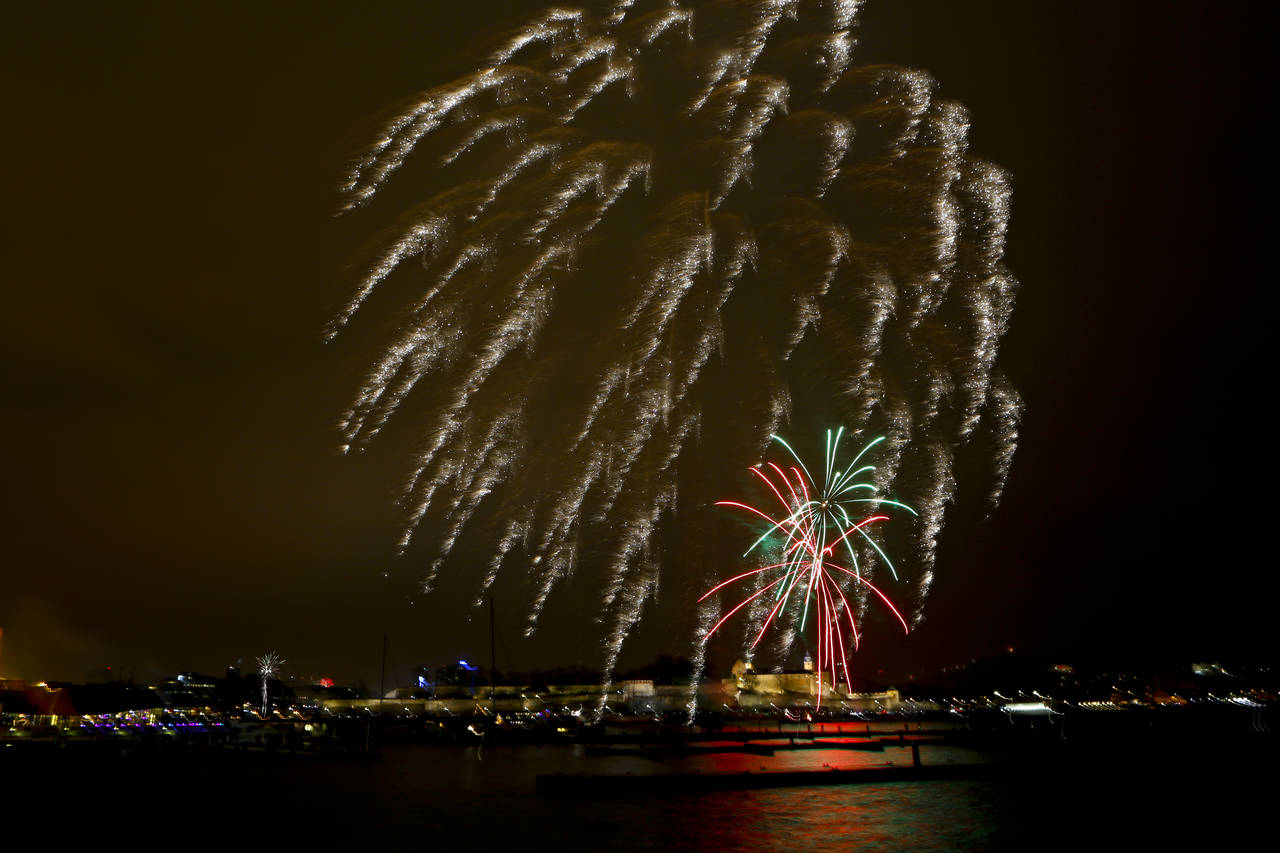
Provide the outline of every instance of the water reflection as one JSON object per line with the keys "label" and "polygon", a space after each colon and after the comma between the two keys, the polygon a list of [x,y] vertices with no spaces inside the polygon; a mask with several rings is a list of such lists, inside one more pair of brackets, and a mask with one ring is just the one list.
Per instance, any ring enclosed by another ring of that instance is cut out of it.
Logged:
{"label": "water reflection", "polygon": [[662,839],[672,845],[711,850],[949,850],[982,848],[990,839],[993,825],[991,804],[983,798],[983,786],[975,782],[949,782],[825,787],[726,792],[686,797],[669,804],[669,825],[679,830]]}
{"label": "water reflection", "polygon": [[[268,841],[317,841],[324,850],[340,845],[394,844],[417,850],[458,844],[480,850],[661,850],[941,850],[1057,848],[1070,843],[1146,838],[1153,828],[1177,826],[1181,836],[1257,818],[1272,789],[1255,786],[1237,768],[1256,765],[1258,756],[1235,755],[1205,743],[1187,743],[1178,750],[1133,752],[1133,746],[1089,748],[1071,760],[1028,761],[995,778],[699,792],[654,791],[636,794],[537,795],[536,774],[583,772],[656,776],[673,773],[846,768],[910,762],[910,748],[889,745],[884,751],[806,750],[765,756],[723,753],[654,759],[635,756],[591,757],[582,746],[454,748],[418,745],[383,745],[379,763],[357,764],[247,760],[223,753],[155,758],[54,758],[34,764],[0,766],[6,777],[24,780],[7,795],[4,813],[23,827],[55,827],[62,845],[99,841],[102,826],[126,826],[153,834],[178,833],[208,845],[237,846],[252,834],[255,848]],[[932,745],[921,748],[924,763],[969,762],[997,757],[973,750]],[[271,824],[260,829],[262,813],[271,815]]]}

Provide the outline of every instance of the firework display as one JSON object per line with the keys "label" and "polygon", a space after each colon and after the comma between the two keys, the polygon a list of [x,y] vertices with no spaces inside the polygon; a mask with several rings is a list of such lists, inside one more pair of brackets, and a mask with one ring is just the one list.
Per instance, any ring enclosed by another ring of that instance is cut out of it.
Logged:
{"label": "firework display", "polygon": [[286,661],[273,650],[260,656],[256,660],[261,681],[262,717],[266,718],[269,713],[268,682],[272,678],[277,677],[280,669]]}
{"label": "firework display", "polygon": [[764,521],[765,529],[743,556],[765,549],[771,539],[779,560],[720,582],[702,595],[700,603],[731,584],[750,578],[756,579],[758,589],[723,615],[704,637],[704,643],[737,612],[763,597],[770,607],[749,647],[753,650],[781,614],[798,611],[799,632],[803,633],[812,605],[819,677],[829,671],[833,689],[842,675],[849,690],[853,689],[843,637],[846,624],[855,651],[861,641],[854,612],[859,608],[849,602],[840,573],[876,595],[895,616],[906,633],[909,624],[887,596],[863,574],[852,540],[856,537],[866,542],[879,556],[896,580],[897,570],[867,529],[873,524],[889,520],[880,508],[898,508],[916,516],[915,510],[900,501],[876,496],[879,491],[870,480],[876,469],[871,464],[857,465],[884,437],[873,439],[845,467],[837,467],[844,428],[827,432],[823,476],[819,483],[789,444],[775,434],[772,439],[785,447],[797,464],[784,468],[771,461],[749,469],[768,489],[782,509],[780,514],[737,501],[717,501],[717,505],[740,509]]}
{"label": "firework display", "polygon": [[[857,3],[850,0],[731,0],[699,3],[618,0],[580,7],[557,6],[492,39],[492,50],[466,73],[412,98],[354,160],[341,186],[344,212],[385,225],[327,334],[335,336],[382,299],[396,302],[397,320],[340,423],[344,451],[359,450],[392,425],[410,422],[420,444],[404,480],[402,553],[413,547],[427,592],[449,571],[466,571],[479,602],[505,570],[520,574],[529,604],[526,630],[532,634],[553,590],[574,581],[596,590],[606,673],[659,586],[663,565],[682,567],[681,581],[702,589],[723,555],[708,552],[708,483],[724,482],[726,460],[759,458],[773,432],[824,422],[855,423],[884,436],[865,486],[912,496],[910,595],[917,619],[930,585],[937,539],[955,490],[955,453],[978,434],[989,448],[990,499],[998,500],[1017,438],[1021,401],[996,366],[997,349],[1012,309],[1015,281],[1002,264],[1009,195],[1005,174],[967,152],[967,114],[921,70],[854,63]],[[786,530],[810,568],[787,570],[776,590],[805,592],[826,632],[849,612],[817,543],[795,521]],[[884,556],[858,527],[838,542],[858,579]],[[715,607],[709,599],[686,619],[697,666]],[[773,472],[777,490],[812,488],[812,482]],[[748,606],[758,630],[770,612]]]}

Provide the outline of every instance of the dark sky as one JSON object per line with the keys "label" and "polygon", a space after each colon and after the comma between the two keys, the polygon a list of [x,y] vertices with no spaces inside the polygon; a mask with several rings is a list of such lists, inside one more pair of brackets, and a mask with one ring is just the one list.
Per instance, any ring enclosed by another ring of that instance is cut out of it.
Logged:
{"label": "dark sky", "polygon": [[[4,528],[0,548],[0,674],[76,679],[105,666],[147,677],[184,668],[211,671],[275,648],[301,673],[373,679],[385,633],[394,667],[487,653],[485,625],[428,599],[408,604],[409,567],[391,556],[399,514],[391,501],[404,463],[391,452],[339,457],[334,426],[364,363],[353,346],[323,346],[320,331],[351,286],[343,271],[367,235],[332,217],[337,177],[384,107],[465,70],[466,49],[493,18],[533,4],[347,4],[125,3],[10,11],[0,42],[7,189],[0,238],[4,260],[3,363]],[[1256,162],[1265,82],[1247,21],[1217,19],[1199,5],[871,0],[863,16],[860,58],[927,68],[973,114],[972,149],[1013,173],[1014,209],[1006,259],[1023,284],[1001,359],[1028,406],[1005,504],[988,520],[964,491],[944,533],[926,623],[907,641],[866,653],[864,666],[898,671],[958,662],[1006,648],[1065,655],[1111,649],[1121,655],[1227,656],[1262,653],[1273,561],[1255,555],[1269,526],[1262,379],[1263,189],[1269,178]],[[499,666],[594,664],[549,626],[544,644],[521,641],[507,602],[499,602]],[[644,641],[624,654],[624,667],[673,649]]]}

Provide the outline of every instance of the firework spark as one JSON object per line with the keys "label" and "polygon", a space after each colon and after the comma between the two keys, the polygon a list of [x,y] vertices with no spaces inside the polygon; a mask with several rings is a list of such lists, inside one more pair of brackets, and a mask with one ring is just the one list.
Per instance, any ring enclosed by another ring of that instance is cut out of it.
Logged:
{"label": "firework spark", "polygon": [[272,650],[260,656],[256,660],[261,681],[262,716],[266,718],[269,712],[268,680],[277,676],[281,668],[287,661]]}
{"label": "firework spark", "polygon": [[[897,508],[918,515],[908,504],[877,496],[878,490],[870,480],[876,469],[870,463],[857,467],[870,450],[885,440],[882,436],[868,443],[848,465],[838,467],[839,449],[844,429],[826,433],[823,478],[817,482],[795,451],[778,435],[771,438],[786,448],[799,467],[769,462],[749,469],[770,491],[782,510],[771,512],[739,501],[718,501],[716,505],[737,508],[768,523],[766,529],[746,551],[744,558],[776,539],[779,561],[737,575],[714,586],[698,598],[699,604],[727,586],[749,578],[757,579],[757,590],[725,613],[703,637],[704,643],[739,611],[773,590],[772,603],[750,646],[754,649],[771,625],[787,610],[789,601],[799,613],[799,629],[802,633],[813,606],[819,679],[829,671],[833,689],[842,673],[847,687],[853,689],[843,640],[845,624],[855,651],[861,641],[853,610],[845,589],[853,581],[878,596],[908,632],[908,624],[893,602],[861,572],[854,541],[857,536],[874,550],[897,580],[896,568],[868,531],[870,525],[889,520],[881,508]],[[846,558],[852,569],[835,562]],[[835,571],[853,580],[847,583]]]}
{"label": "firework spark", "polygon": [[[955,489],[953,456],[976,432],[992,437],[991,494],[997,500],[1016,440],[1020,400],[996,367],[997,349],[1012,309],[1015,281],[1002,264],[1009,195],[1005,174],[968,153],[966,110],[938,97],[935,82],[920,70],[853,63],[857,3],[852,0],[719,0],[702,3],[618,0],[581,7],[558,6],[493,39],[494,49],[468,72],[413,98],[354,160],[341,186],[344,211],[392,224],[372,246],[349,301],[337,312],[328,336],[404,295],[398,328],[389,334],[340,424],[343,450],[361,449],[387,427],[413,420],[421,437],[401,494],[407,517],[399,547],[427,549],[422,587],[429,591],[443,572],[465,564],[479,602],[507,568],[523,568],[531,634],[551,593],[571,580],[602,591],[598,613],[607,673],[643,609],[655,603],[664,559],[698,574],[715,561],[700,548],[707,483],[723,482],[722,458],[758,458],[773,431],[826,420],[854,422],[885,436],[872,486],[913,494],[920,517],[912,532],[915,619],[921,614],[943,516]],[[882,558],[856,532],[864,566]],[[696,649],[699,615],[683,615]]]}

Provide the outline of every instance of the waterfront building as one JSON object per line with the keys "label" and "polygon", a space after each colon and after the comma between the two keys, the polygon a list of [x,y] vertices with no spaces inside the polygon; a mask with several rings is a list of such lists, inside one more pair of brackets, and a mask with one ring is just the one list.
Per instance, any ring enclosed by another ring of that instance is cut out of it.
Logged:
{"label": "waterfront building", "polygon": [[895,688],[879,692],[856,693],[840,689],[832,683],[830,673],[817,673],[810,657],[806,655],[804,669],[798,672],[763,673],[756,671],[752,663],[738,660],[731,669],[732,677],[723,680],[724,692],[734,697],[734,705],[741,709],[764,708],[773,705],[794,705],[814,703],[820,698],[822,703],[847,710],[866,711],[897,711],[901,705],[901,696]]}

